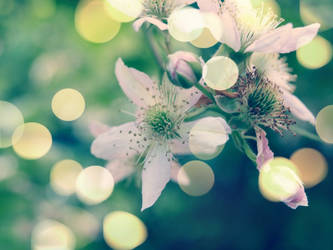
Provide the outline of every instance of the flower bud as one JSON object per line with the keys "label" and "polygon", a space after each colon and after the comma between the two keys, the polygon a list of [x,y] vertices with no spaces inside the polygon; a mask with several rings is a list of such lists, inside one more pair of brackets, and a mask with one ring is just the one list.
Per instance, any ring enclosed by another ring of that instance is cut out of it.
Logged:
{"label": "flower bud", "polygon": [[173,84],[186,88],[189,88],[199,81],[201,77],[202,69],[200,62],[196,55],[192,53],[183,51],[180,51],[173,54],[169,55],[169,62],[167,68],[168,77]]}
{"label": "flower bud", "polygon": [[275,158],[268,161],[264,164],[260,170],[259,181],[259,185],[261,193],[268,199],[272,201],[282,201],[288,206],[294,209],[300,206],[308,206],[308,202],[307,197],[305,193],[303,184],[297,174],[297,169],[295,165],[289,160],[284,158]]}

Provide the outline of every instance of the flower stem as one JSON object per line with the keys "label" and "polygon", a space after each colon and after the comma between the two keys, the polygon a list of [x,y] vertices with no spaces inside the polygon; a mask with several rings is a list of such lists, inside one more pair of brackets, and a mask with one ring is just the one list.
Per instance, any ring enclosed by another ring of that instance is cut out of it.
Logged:
{"label": "flower stem", "polygon": [[160,55],[158,47],[154,41],[153,36],[151,30],[148,30],[147,33],[147,39],[156,61],[160,67],[161,69],[161,71],[165,71],[165,65],[162,56]]}
{"label": "flower stem", "polygon": [[212,103],[216,103],[215,99],[211,92],[210,93],[208,89],[207,89],[198,82],[193,85],[199,90],[206,96],[214,102]]}

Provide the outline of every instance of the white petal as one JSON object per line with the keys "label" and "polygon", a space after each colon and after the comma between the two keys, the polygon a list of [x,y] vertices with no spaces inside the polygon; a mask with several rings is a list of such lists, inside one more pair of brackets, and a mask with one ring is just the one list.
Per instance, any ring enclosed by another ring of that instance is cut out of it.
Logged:
{"label": "white petal", "polygon": [[89,129],[92,135],[95,137],[99,136],[99,135],[104,133],[108,131],[111,127],[108,126],[104,124],[97,121],[91,121],[89,125]]}
{"label": "white petal", "polygon": [[144,167],[142,171],[142,207],[141,212],[147,208],[152,206],[156,201],[159,197],[161,193],[170,179],[171,173],[171,161],[172,155],[168,154],[166,147],[162,146],[155,146],[148,154],[146,158]]}
{"label": "white petal", "polygon": [[197,120],[190,133],[189,144],[190,148],[193,154],[198,155],[210,155],[215,153],[218,151],[218,147],[223,145],[227,142],[229,138],[229,134],[231,133],[231,129],[224,119],[220,117],[208,117]]}
{"label": "white petal", "polygon": [[133,158],[129,158],[131,159],[117,159],[112,161],[107,164],[106,168],[110,171],[112,175],[114,180],[116,183],[121,181],[127,177],[134,173],[135,169],[135,163]]}
{"label": "white petal", "polygon": [[143,139],[139,140],[140,144],[137,143],[138,139],[138,130],[134,122],[130,122],[125,124],[118,127],[113,127],[106,132],[100,135],[94,140],[92,144],[91,149],[92,154],[99,158],[107,160],[112,160],[115,158],[121,158],[130,157],[144,150],[146,145],[145,145]]}
{"label": "white petal", "polygon": [[116,76],[122,89],[127,96],[131,100],[136,104],[141,107],[150,106],[154,105],[156,103],[153,97],[156,91],[156,87],[154,83],[149,76],[135,69],[127,67],[124,63],[120,57],[116,64]]}
{"label": "white petal", "polygon": [[174,0],[176,6],[187,5],[189,5],[195,2],[197,0]]}
{"label": "white petal", "polygon": [[178,173],[181,167],[179,163],[176,161],[172,161],[171,168],[171,179],[172,181],[177,182],[177,179]]}
{"label": "white petal", "polygon": [[289,23],[276,29],[263,35],[258,39],[251,44],[245,51],[246,52],[252,52],[256,51],[257,52],[272,53],[279,52],[286,43],[291,37],[290,36],[292,32],[292,24]]}
{"label": "white petal", "polygon": [[140,18],[133,23],[133,27],[136,32],[138,32],[142,26],[145,22],[148,22],[156,26],[161,30],[166,30],[168,29],[168,25],[164,23],[158,19],[151,17],[143,17],[141,18]]}
{"label": "white petal", "polygon": [[221,16],[223,31],[221,42],[226,44],[230,47],[235,51],[237,52],[240,50],[241,44],[240,37],[240,33],[237,27],[237,25],[234,19],[231,14],[227,11],[225,10]]}
{"label": "white petal", "polygon": [[173,154],[180,155],[187,155],[191,154],[191,151],[189,145],[189,135],[192,128],[195,124],[195,122],[190,122],[186,123],[183,123],[179,131],[178,132],[181,137],[180,139],[176,139],[172,140],[170,146],[173,153]]}
{"label": "white petal", "polygon": [[277,52],[281,53],[288,53],[296,50],[312,41],[313,39],[317,34],[320,27],[320,24],[316,23],[304,27],[296,28],[292,29],[291,34],[289,34],[289,39],[288,39],[286,44]]}
{"label": "white petal", "polygon": [[195,105],[198,101],[202,95],[202,93],[195,87],[193,87],[189,89],[187,89],[176,87],[178,91],[177,90],[177,95],[176,99],[175,104],[181,107],[184,112],[186,111]]}
{"label": "white petal", "polygon": [[283,91],[284,99],[285,103],[284,104],[288,107],[289,107],[292,114],[296,117],[302,120],[307,121],[313,124],[314,126],[315,122],[315,118],[311,111],[307,108],[303,102],[294,95],[287,91]]}
{"label": "white petal", "polygon": [[256,160],[257,164],[257,168],[260,172],[260,170],[265,163],[266,162],[274,157],[274,153],[271,150],[268,144],[268,140],[267,140],[265,131],[263,129],[257,128],[256,127],[257,146],[257,158]]}

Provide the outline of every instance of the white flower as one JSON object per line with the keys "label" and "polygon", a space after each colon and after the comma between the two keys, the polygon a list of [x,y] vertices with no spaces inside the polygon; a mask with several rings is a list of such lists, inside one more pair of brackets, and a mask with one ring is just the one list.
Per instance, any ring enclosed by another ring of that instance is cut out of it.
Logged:
{"label": "white flower", "polygon": [[279,18],[271,11],[265,12],[263,8],[258,9],[254,9],[251,5],[250,1],[238,0],[225,0],[222,4],[222,0],[196,0],[201,10],[206,11],[210,11],[219,14],[222,20],[223,25],[224,35],[221,42],[226,44],[237,52],[239,51],[246,52],[284,53],[288,53],[294,51],[308,43],[316,36],[320,26],[318,23],[312,24],[305,27],[298,28],[294,28],[291,23],[279,27],[279,26],[283,20]]}
{"label": "white flower", "polygon": [[165,21],[174,9],[193,3],[196,0],[143,0],[143,4],[144,10],[142,15],[138,20],[134,22],[133,26],[136,31],[138,31],[145,22],[148,22],[156,26],[161,30],[166,30],[168,29],[168,25],[162,21]]}
{"label": "white flower", "polygon": [[[174,86],[165,77],[163,83],[159,87],[145,74],[132,68],[128,68],[120,58],[116,65],[116,75],[120,85],[125,94],[138,106],[136,116],[136,121],[127,123],[118,127],[113,128],[98,136],[93,143],[91,149],[92,153],[97,157],[111,161],[117,159],[129,159],[139,156],[138,163],[142,158],[142,210],[143,210],[153,205],[170,179],[172,163],[174,158],[173,154],[189,154],[189,133],[194,123],[185,123],[184,119],[188,110],[198,101],[201,95],[195,88],[183,89]],[[214,140],[213,145],[219,145]],[[201,139],[205,142],[205,137]]]}
{"label": "white flower", "polygon": [[282,92],[283,97],[284,101],[284,105],[289,108],[292,114],[296,117],[302,120],[315,124],[315,118],[311,111],[294,95],[292,93],[295,87],[289,83],[296,80],[296,75],[290,74],[291,70],[288,66],[284,58],[280,58],[278,53],[272,53],[274,54],[257,53],[257,52],[252,54],[249,64],[250,69],[254,66],[259,73],[275,84],[279,86]]}

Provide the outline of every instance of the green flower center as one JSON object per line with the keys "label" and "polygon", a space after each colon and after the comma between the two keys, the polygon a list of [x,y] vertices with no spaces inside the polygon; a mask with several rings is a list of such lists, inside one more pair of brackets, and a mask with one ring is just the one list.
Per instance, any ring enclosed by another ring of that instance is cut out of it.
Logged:
{"label": "green flower center", "polygon": [[172,139],[177,137],[178,135],[177,131],[178,123],[171,117],[169,112],[158,106],[154,106],[146,112],[145,118],[144,121],[148,126],[151,131],[153,136],[168,139]]}

